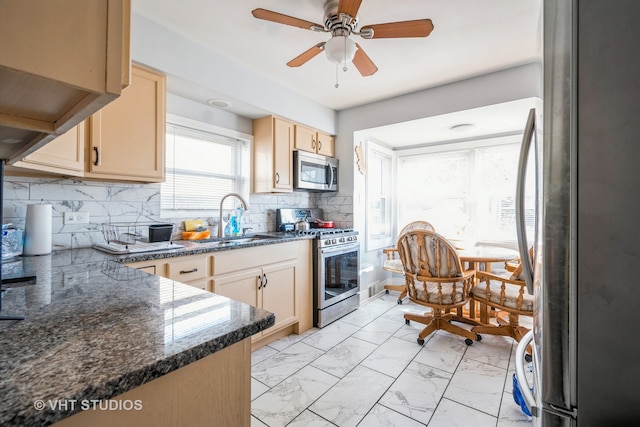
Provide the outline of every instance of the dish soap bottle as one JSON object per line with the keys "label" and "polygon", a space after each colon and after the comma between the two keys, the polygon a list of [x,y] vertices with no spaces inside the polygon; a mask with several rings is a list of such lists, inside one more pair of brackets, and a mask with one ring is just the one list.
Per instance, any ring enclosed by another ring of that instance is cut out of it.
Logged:
{"label": "dish soap bottle", "polygon": [[238,236],[241,234],[242,224],[241,226],[242,221],[243,209],[241,206],[237,206],[235,210],[235,214],[232,218],[235,220],[232,223],[232,231],[234,235],[234,236]]}
{"label": "dish soap bottle", "polygon": [[226,237],[232,236],[233,235],[232,224],[235,218],[235,216],[229,216],[225,227],[223,235]]}

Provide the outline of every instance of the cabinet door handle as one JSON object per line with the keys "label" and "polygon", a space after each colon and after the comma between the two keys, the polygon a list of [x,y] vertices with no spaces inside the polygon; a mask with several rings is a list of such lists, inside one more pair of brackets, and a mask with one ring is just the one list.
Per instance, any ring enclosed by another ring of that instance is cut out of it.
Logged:
{"label": "cabinet door handle", "polygon": [[194,268],[191,270],[183,270],[179,271],[179,274],[186,274],[193,273],[198,271],[198,268]]}
{"label": "cabinet door handle", "polygon": [[312,143],[311,145],[314,150],[316,147],[316,143],[315,139],[312,139]]}
{"label": "cabinet door handle", "polygon": [[319,152],[322,148],[322,144],[321,141],[318,141],[318,150]]}
{"label": "cabinet door handle", "polygon": [[268,283],[268,279],[266,275],[267,274],[263,274],[264,282],[262,287],[265,288],[266,288],[266,287]]}
{"label": "cabinet door handle", "polygon": [[98,147],[94,146],[93,149],[95,153],[95,158],[94,165],[97,166],[99,165],[99,151]]}
{"label": "cabinet door handle", "polygon": [[263,286],[263,279],[262,275],[258,275],[260,276],[257,276],[257,280],[259,281],[258,288],[259,291]]}
{"label": "cabinet door handle", "polygon": [[279,174],[277,171],[275,175],[276,179],[275,181],[277,185],[278,182],[279,184],[279,178],[280,180]]}

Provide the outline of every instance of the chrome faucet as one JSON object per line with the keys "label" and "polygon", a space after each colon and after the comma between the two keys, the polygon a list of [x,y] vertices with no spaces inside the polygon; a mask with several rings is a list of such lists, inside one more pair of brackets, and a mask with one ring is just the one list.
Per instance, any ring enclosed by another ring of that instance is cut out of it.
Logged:
{"label": "chrome faucet", "polygon": [[219,213],[218,230],[217,237],[223,237],[222,216],[223,204],[226,198],[231,197],[229,196],[234,196],[239,199],[244,210],[247,211],[248,209],[248,205],[246,202],[239,194],[235,193],[229,193],[222,197],[220,204]]}

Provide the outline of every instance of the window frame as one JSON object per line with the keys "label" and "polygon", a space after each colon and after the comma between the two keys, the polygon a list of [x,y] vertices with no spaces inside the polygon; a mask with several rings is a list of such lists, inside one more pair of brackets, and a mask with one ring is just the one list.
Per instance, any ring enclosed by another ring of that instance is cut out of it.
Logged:
{"label": "window frame", "polygon": [[[369,251],[391,246],[395,243],[393,235],[397,200],[393,195],[396,181],[396,163],[394,151],[372,140],[365,140],[366,149],[365,152],[366,165],[365,186],[365,210],[366,250]],[[371,198],[372,184],[370,179],[371,175],[370,172],[374,151],[389,158],[388,182],[387,185],[389,190],[387,195],[380,194],[380,199],[387,199],[387,206],[388,220],[384,222],[387,226],[386,232],[381,235],[373,235],[371,222],[372,218],[370,206]]]}
{"label": "window frame", "polygon": [[[400,180],[398,175],[402,159],[406,157],[443,153],[454,151],[473,150],[504,145],[512,145],[521,144],[522,140],[522,132],[515,132],[509,134],[497,136],[491,136],[484,138],[475,138],[463,141],[457,141],[431,144],[419,147],[412,147],[404,149],[398,149],[394,150],[395,163],[394,167],[396,172],[393,176],[398,186]],[[478,239],[476,243],[501,244],[512,244],[516,242],[514,234],[514,240],[485,240]],[[395,210],[394,216],[396,221],[400,219],[401,199],[399,196],[395,198],[394,210]],[[477,211],[478,207],[476,202],[472,209]],[[396,224],[397,228],[401,228],[401,224]],[[475,155],[471,161],[475,163]],[[436,231],[440,231],[435,223]],[[475,212],[476,220],[477,222],[477,212]],[[515,182],[514,184],[514,195],[515,193]],[[425,220],[430,221],[426,217]]]}
{"label": "window frame", "polygon": [[[175,114],[167,113],[166,118],[167,125],[174,125],[192,129],[202,132],[207,132],[230,138],[247,141],[248,145],[249,155],[248,154],[249,165],[248,169],[249,173],[247,177],[249,188],[247,196],[250,195],[253,170],[253,157],[251,154],[253,151],[253,135],[238,131],[225,128],[215,125],[181,116]],[[217,217],[217,207],[210,209],[166,209],[161,204],[160,209],[162,218],[197,217]],[[165,136],[167,132],[167,128],[165,128]],[[169,166],[165,164],[165,169]],[[160,199],[163,199],[161,194]]]}

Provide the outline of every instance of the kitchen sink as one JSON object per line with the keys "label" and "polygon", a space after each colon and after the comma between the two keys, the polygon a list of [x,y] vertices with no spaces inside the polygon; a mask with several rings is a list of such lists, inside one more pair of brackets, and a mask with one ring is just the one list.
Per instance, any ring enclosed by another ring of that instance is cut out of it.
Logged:
{"label": "kitchen sink", "polygon": [[219,241],[220,244],[228,244],[232,245],[237,244],[243,244],[261,240],[265,240],[263,238],[259,237],[247,237],[245,238],[240,238],[230,239]]}

